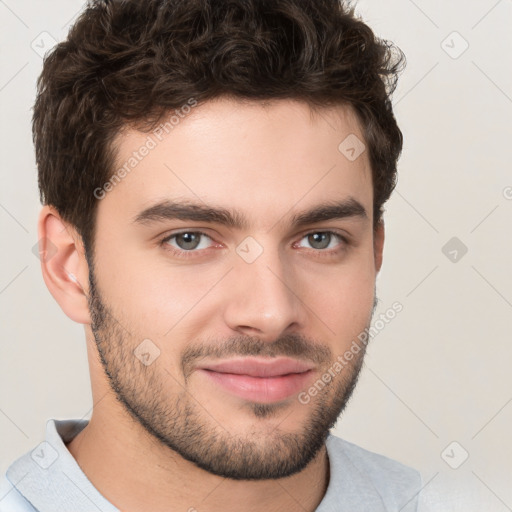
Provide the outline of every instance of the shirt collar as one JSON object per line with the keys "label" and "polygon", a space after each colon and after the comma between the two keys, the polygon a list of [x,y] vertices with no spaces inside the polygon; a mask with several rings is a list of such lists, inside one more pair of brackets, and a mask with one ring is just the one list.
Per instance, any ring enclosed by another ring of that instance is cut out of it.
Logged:
{"label": "shirt collar", "polygon": [[367,476],[353,462],[346,452],[345,441],[329,433],[326,440],[326,447],[329,460],[330,476],[327,491],[315,512],[339,512],[340,508],[348,510],[356,510],[360,512],[386,512],[387,509],[380,494]]}
{"label": "shirt collar", "polygon": [[30,502],[35,509],[41,512],[91,512],[91,510],[103,512],[120,512],[91,483],[67,448],[65,443],[70,441],[87,425],[88,420],[52,420],[47,421],[46,428],[46,437],[44,441],[14,462],[8,469],[6,475],[11,484]]}

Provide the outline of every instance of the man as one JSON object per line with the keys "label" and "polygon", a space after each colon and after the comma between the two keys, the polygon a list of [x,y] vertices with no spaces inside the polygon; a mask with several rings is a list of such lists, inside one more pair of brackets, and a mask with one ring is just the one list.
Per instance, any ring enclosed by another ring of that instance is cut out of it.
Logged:
{"label": "man", "polygon": [[368,342],[367,334],[376,303],[375,278],[381,267],[384,238],[383,205],[393,190],[402,140],[389,100],[404,56],[380,39],[349,8],[336,0],[96,0],[89,4],[68,35],[45,60],[34,111],[34,138],[43,206],[38,223],[43,277],[46,285],[67,316],[85,327],[94,405],[91,420],[49,420],[45,440],[10,466],[3,484],[1,511],[285,511],[415,511],[421,483],[417,472],[393,460],[364,450],[329,433],[354,389]]}

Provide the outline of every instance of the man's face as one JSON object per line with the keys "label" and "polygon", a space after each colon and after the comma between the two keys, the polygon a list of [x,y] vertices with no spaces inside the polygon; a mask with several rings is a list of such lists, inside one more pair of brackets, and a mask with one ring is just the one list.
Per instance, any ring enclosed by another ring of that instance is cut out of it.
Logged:
{"label": "man's face", "polygon": [[[168,133],[127,131],[117,139],[117,170],[135,156],[138,164],[99,201],[94,259],[90,280],[91,327],[106,374],[121,403],[151,436],[208,472],[235,479],[280,478],[302,470],[318,452],[349,397],[362,364],[364,348],[317,393],[308,394],[309,400],[299,400],[333,365],[372,320],[376,266],[374,247],[371,173],[366,152],[352,162],[337,148],[350,133],[363,138],[354,115],[345,107],[332,108],[312,117],[306,104],[285,100],[266,107],[224,99],[198,106]],[[169,214],[177,209],[153,206],[164,202],[197,205],[230,213],[236,222],[225,222],[226,215],[188,218],[183,210],[177,219]],[[306,219],[301,215],[323,206],[341,205],[340,214]]]}

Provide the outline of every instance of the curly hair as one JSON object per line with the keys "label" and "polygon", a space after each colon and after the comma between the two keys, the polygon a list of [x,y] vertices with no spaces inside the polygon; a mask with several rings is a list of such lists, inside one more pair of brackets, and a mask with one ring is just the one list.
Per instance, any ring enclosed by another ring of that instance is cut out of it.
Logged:
{"label": "curly hair", "polygon": [[396,186],[396,165],[402,149],[403,139],[393,113],[390,98],[406,60],[402,51],[390,42],[377,38],[369,27],[354,14],[354,8],[341,0],[90,0],[65,39],[46,56],[38,83],[33,118],[33,131],[41,203],[53,206],[65,221],[73,225],[81,236],[85,247],[92,251],[98,198],[93,192],[113,175],[115,160],[114,139],[123,127],[128,126],[144,131],[153,129],[169,112],[186,104],[193,97],[199,104],[221,96],[252,100],[295,99],[305,101],[312,109],[347,104],[353,107],[362,129],[372,171],[374,206],[374,226],[382,218],[383,206]]}

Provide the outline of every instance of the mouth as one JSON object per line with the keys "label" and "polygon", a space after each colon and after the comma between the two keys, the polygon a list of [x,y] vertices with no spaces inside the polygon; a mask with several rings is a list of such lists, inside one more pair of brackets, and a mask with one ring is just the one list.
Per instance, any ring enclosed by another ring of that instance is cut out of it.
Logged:
{"label": "mouth", "polygon": [[284,400],[304,389],[314,372],[314,365],[306,362],[288,358],[269,359],[265,358],[243,358],[202,365],[198,370],[200,374],[204,375],[208,380],[231,394],[236,395],[246,400],[262,403],[271,403]]}

